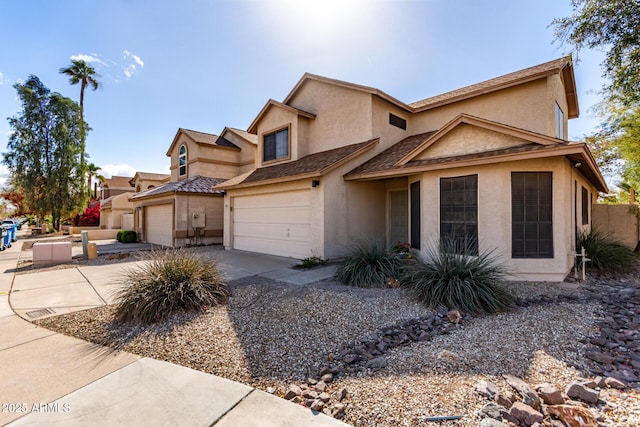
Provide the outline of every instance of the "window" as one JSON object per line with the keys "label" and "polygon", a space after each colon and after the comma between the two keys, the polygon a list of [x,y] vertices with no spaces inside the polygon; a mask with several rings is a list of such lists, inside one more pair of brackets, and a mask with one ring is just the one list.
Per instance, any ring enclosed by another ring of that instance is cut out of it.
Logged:
{"label": "window", "polygon": [[185,145],[182,145],[179,150],[179,176],[183,176],[187,174],[187,150]]}
{"label": "window", "polygon": [[564,113],[556,101],[555,106],[555,134],[556,138],[560,139],[564,139]]}
{"label": "window", "polygon": [[582,187],[582,200],[581,198],[582,206],[582,224],[585,225],[589,224],[589,195],[588,190],[584,187]]}
{"label": "window", "polygon": [[264,135],[263,141],[264,143],[264,148],[263,159],[265,162],[282,158],[285,158],[289,156],[289,129],[287,128],[268,134]]}
{"label": "window", "polygon": [[512,172],[512,258],[553,258],[552,196],[552,172]]}
{"label": "window", "polygon": [[391,113],[389,115],[389,123],[392,125],[404,130],[406,130],[406,120]]}
{"label": "window", "polygon": [[457,253],[472,255],[478,255],[478,241],[477,200],[478,174],[466,176],[440,179],[440,229],[441,243],[447,245],[451,244],[453,250]]}

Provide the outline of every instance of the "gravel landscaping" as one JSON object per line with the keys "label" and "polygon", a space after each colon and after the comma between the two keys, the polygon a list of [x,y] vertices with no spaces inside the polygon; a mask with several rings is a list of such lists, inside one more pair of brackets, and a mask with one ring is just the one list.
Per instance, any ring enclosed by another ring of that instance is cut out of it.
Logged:
{"label": "gravel landscaping", "polygon": [[[404,289],[367,289],[347,287],[330,280],[301,287],[255,276],[230,282],[229,304],[194,314],[180,314],[152,327],[113,324],[113,308],[105,307],[39,320],[38,325],[63,333],[144,356],[160,359],[235,380],[284,397],[295,384],[305,396],[287,397],[306,405],[323,397],[326,401],[326,411],[355,426],[407,425],[476,426],[487,422],[481,410],[491,401],[474,390],[480,381],[489,381],[505,394],[511,388],[502,375],[513,375],[531,384],[550,383],[563,390],[576,379],[615,376],[630,384],[625,390],[602,389],[598,403],[591,406],[602,426],[632,426],[640,424],[640,406],[635,375],[640,367],[639,336],[640,269],[631,273],[618,276],[593,276],[580,286],[539,283],[509,283],[509,290],[519,298],[519,307],[508,313],[475,317],[465,316],[457,323],[447,320],[447,313],[430,310],[412,301]],[[425,417],[462,415],[457,421],[428,422]],[[406,326],[415,336],[400,330]]]}

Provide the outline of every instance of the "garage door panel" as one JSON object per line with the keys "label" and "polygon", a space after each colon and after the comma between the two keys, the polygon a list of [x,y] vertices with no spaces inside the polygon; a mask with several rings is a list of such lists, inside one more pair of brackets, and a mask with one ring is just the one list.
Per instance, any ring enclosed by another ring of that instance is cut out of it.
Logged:
{"label": "garage door panel", "polygon": [[[280,206],[278,207],[248,208],[239,209],[236,207],[234,211],[234,216],[236,223],[276,224],[308,224],[310,215],[310,208],[302,206],[296,207]],[[260,215],[255,215],[257,211]]]}
{"label": "garage door panel", "polygon": [[169,204],[164,205],[145,206],[146,218],[146,242],[166,246],[173,246],[173,205]]}
{"label": "garage door panel", "polygon": [[272,224],[268,227],[266,227],[261,223],[243,223],[240,231],[236,232],[235,237],[252,237],[268,239],[287,240],[301,242],[308,242],[310,239],[310,228],[308,224],[299,226],[280,224]]}
{"label": "garage door panel", "polygon": [[234,220],[234,229],[233,246],[237,249],[297,258],[304,258],[311,255],[311,228],[310,224],[311,210],[309,189],[291,192],[262,195],[256,195],[237,197],[234,200],[233,216]]}
{"label": "garage door panel", "polygon": [[236,198],[235,204],[236,208],[255,208],[270,207],[274,206],[274,200],[278,201],[277,205],[296,206],[309,206],[309,190],[300,190],[298,191],[294,191],[272,194],[254,195]]}
{"label": "garage door panel", "polygon": [[293,242],[275,241],[271,239],[263,239],[252,237],[251,238],[239,237],[235,242],[235,249],[269,254],[286,257],[292,257],[301,259],[310,256],[310,248],[307,243]]}

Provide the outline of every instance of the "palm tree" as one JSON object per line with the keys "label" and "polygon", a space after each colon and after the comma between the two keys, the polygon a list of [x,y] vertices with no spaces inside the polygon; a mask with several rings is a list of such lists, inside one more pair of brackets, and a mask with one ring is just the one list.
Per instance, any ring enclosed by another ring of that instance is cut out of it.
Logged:
{"label": "palm tree", "polygon": [[81,170],[85,172],[85,137],[86,137],[84,125],[85,125],[83,113],[84,95],[85,87],[90,86],[95,92],[100,86],[100,84],[96,77],[101,77],[96,72],[94,68],[83,60],[72,60],[72,64],[68,67],[64,68],[60,68],[59,72],[68,76],[71,84],[74,85],[80,83],[81,88],[80,93],[80,117],[81,121],[80,125],[81,133]]}
{"label": "palm tree", "polygon": [[[98,181],[103,182],[106,178],[97,172],[101,170],[101,168],[92,163],[88,163],[86,166],[87,180],[87,184],[89,193],[91,193],[91,186],[92,178],[96,178]],[[93,195],[93,199],[97,198],[96,197],[96,186],[94,186]]]}

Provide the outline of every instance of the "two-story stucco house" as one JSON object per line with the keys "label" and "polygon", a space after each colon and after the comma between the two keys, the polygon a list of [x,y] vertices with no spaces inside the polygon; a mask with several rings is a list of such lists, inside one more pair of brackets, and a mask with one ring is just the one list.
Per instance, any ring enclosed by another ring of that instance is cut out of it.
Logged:
{"label": "two-story stucco house", "polygon": [[166,154],[171,160],[171,176],[167,177],[137,174],[132,180],[137,192],[128,199],[134,203],[134,228],[142,241],[170,247],[182,246],[189,244],[210,244],[222,242],[223,224],[223,192],[212,188],[217,184],[253,169],[254,163],[257,137],[244,131],[225,127],[220,136],[186,129],[178,130]]}
{"label": "two-story stucco house", "polygon": [[413,103],[405,103],[377,89],[306,73],[281,103],[270,99],[247,130],[257,136],[255,169],[213,187],[224,192],[224,247],[298,258],[313,256],[336,258],[346,255],[354,241],[370,238],[384,239],[386,243],[407,242],[422,256],[442,238],[453,238],[473,253],[494,249],[515,277],[527,280],[562,280],[572,267],[576,233],[591,226],[591,206],[598,192],[608,189],[585,143],[567,142],[567,121],[579,115],[573,67],[570,58],[563,58]]}

